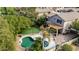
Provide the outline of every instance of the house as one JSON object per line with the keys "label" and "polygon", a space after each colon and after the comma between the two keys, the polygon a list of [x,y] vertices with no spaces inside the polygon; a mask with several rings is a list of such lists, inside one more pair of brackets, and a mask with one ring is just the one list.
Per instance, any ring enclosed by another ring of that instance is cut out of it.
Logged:
{"label": "house", "polygon": [[65,13],[61,13],[53,15],[48,16],[47,24],[51,27],[57,30],[57,34],[58,34],[58,30],[62,30],[62,33],[66,33],[66,31],[70,26],[74,20],[79,18],[79,13],[77,12],[67,12]]}
{"label": "house", "polygon": [[46,14],[46,15],[50,13],[57,13],[57,10],[63,9],[63,7],[38,7],[34,10],[38,13],[38,17],[39,16]]}
{"label": "house", "polygon": [[36,12],[41,13],[46,13],[54,11],[56,11],[56,8],[58,7],[37,7],[36,10]]}

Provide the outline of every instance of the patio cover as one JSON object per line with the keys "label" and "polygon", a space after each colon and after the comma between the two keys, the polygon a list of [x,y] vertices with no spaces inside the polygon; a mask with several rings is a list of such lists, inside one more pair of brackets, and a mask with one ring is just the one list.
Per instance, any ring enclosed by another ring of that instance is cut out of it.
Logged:
{"label": "patio cover", "polygon": [[49,24],[48,26],[57,30],[60,29],[64,28],[63,27],[55,24]]}

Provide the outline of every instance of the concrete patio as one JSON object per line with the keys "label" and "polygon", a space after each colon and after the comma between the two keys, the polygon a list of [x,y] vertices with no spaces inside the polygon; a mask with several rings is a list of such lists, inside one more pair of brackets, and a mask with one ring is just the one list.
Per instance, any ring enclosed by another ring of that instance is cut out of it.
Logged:
{"label": "concrete patio", "polygon": [[55,38],[55,42],[58,44],[61,44],[68,41],[73,39],[73,38],[77,36],[74,34],[68,34],[64,35],[62,34],[58,34],[58,35],[53,38]]}

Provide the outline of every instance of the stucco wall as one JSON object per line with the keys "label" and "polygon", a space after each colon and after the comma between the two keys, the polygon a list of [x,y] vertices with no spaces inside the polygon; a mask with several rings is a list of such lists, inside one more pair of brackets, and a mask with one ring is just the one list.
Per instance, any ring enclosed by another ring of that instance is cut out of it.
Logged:
{"label": "stucco wall", "polygon": [[67,21],[69,22],[64,22],[62,33],[66,33],[66,31],[70,26],[72,23],[72,21]]}

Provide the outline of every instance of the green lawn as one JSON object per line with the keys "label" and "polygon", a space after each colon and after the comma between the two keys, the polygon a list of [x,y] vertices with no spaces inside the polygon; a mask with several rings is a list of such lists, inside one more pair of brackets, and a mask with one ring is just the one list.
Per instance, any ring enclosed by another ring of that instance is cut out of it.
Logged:
{"label": "green lawn", "polygon": [[34,27],[30,27],[32,28],[27,29],[22,32],[22,34],[28,34],[33,33],[37,33],[41,30],[39,29]]}

